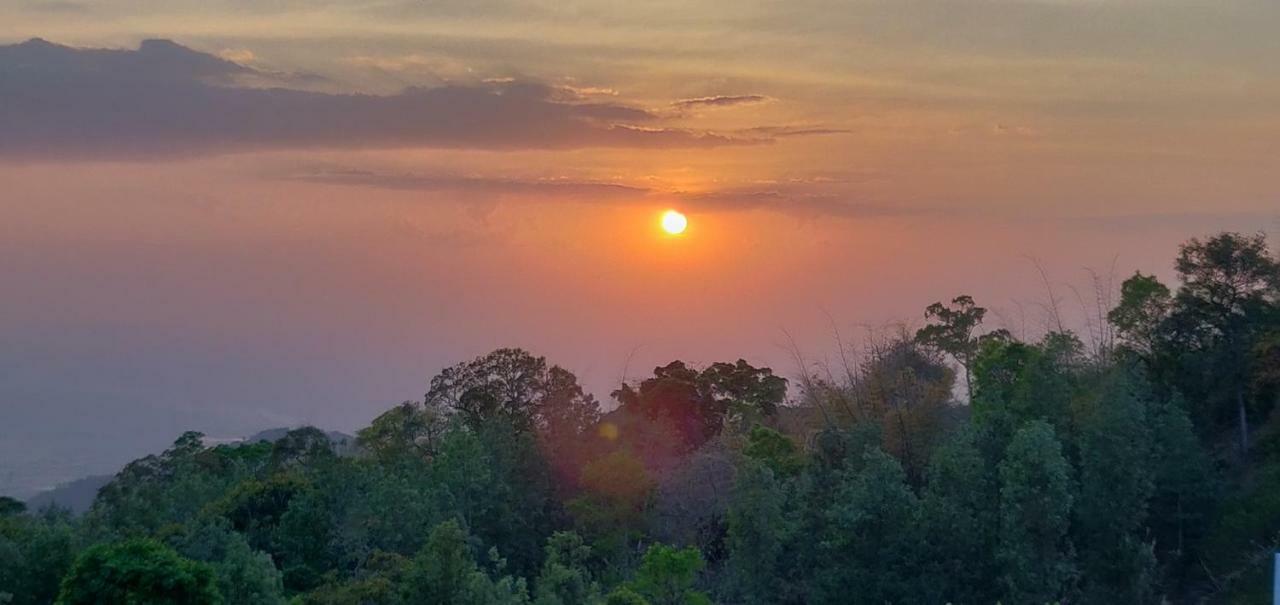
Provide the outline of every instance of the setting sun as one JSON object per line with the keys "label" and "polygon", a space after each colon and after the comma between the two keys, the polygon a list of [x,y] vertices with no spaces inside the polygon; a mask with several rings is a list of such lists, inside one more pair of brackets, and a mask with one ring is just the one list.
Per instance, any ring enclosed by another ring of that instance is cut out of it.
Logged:
{"label": "setting sun", "polygon": [[662,229],[667,233],[673,235],[677,235],[681,234],[686,230],[688,222],[685,215],[675,210],[668,210],[662,215],[661,222]]}

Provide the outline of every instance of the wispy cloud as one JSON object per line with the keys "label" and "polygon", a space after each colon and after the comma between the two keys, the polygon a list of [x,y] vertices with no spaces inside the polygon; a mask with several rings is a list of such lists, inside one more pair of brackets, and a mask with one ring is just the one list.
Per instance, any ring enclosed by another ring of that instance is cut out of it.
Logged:
{"label": "wispy cloud", "polygon": [[851,218],[889,217],[934,214],[936,209],[910,207],[872,202],[858,201],[847,193],[816,191],[811,187],[791,187],[780,185],[772,187],[746,187],[694,193],[682,193],[678,195],[690,208],[708,211],[732,211],[765,210],[808,217],[819,216],[831,216]]}
{"label": "wispy cloud", "polygon": [[738,131],[740,135],[770,139],[790,137],[831,135],[852,133],[852,130],[820,126],[759,126]]}
{"label": "wispy cloud", "polygon": [[653,193],[650,189],[621,184],[560,178],[538,179],[518,179],[442,174],[390,173],[356,169],[322,169],[288,175],[284,178],[291,180],[340,185],[400,190],[425,191],[450,191],[538,197],[610,199],[638,198]]}
{"label": "wispy cloud", "polygon": [[721,95],[687,99],[674,102],[672,106],[679,110],[688,110],[702,108],[715,108],[767,102],[771,98],[763,95],[753,94],[749,95]]}

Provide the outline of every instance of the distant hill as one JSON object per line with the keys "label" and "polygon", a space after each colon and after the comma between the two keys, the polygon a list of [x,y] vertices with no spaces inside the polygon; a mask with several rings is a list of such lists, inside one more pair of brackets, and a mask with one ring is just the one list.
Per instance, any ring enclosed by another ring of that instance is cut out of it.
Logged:
{"label": "distant hill", "polygon": [[113,479],[115,475],[94,475],[68,482],[36,495],[27,502],[28,510],[37,511],[53,505],[71,510],[73,514],[79,515],[87,511],[92,504],[99,490]]}
{"label": "distant hill", "polygon": [[[114,475],[94,475],[61,484],[54,488],[40,493],[27,501],[28,510],[37,511],[52,505],[68,509],[75,515],[83,514],[90,508],[99,490],[114,478]],[[330,440],[336,453],[343,456],[352,455],[358,451],[355,436],[337,431],[325,431],[326,435]],[[274,428],[258,432],[246,438],[220,442],[234,444],[266,442],[274,442],[284,437],[292,428]],[[210,440],[216,442],[220,440]]]}
{"label": "distant hill", "polygon": [[[355,436],[337,431],[325,431],[325,434],[333,445],[335,452],[339,455],[350,455],[356,452],[358,448]],[[293,428],[273,428],[256,433],[244,439],[240,443],[274,442],[284,437]]]}

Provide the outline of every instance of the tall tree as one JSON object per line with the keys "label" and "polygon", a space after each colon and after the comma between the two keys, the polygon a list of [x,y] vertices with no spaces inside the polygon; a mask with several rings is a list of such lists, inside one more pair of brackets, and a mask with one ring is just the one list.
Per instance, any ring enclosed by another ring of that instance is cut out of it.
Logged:
{"label": "tall tree", "polygon": [[[1248,451],[1250,431],[1246,396],[1249,383],[1249,355],[1259,334],[1262,321],[1280,296],[1280,264],[1271,257],[1264,235],[1246,236],[1234,233],[1223,233],[1206,240],[1192,239],[1181,247],[1175,266],[1182,282],[1170,321],[1173,334],[1171,345],[1200,359],[1199,372],[1180,372],[1184,375],[1203,375],[1212,386],[1230,393],[1238,432],[1238,444],[1242,455]],[[1194,395],[1211,395],[1211,389],[1203,389]]]}
{"label": "tall tree", "polygon": [[1064,598],[1075,576],[1073,551],[1068,538],[1073,501],[1070,469],[1051,425],[1038,420],[1028,423],[1016,432],[999,467],[1000,483],[1000,538],[996,553],[1002,569],[1000,581],[1006,603],[1051,603]]}
{"label": "tall tree", "polygon": [[612,394],[624,411],[660,423],[677,436],[684,453],[694,450],[719,433],[728,423],[744,431],[756,422],[772,416],[785,398],[787,380],[774,375],[770,368],[757,368],[740,359],[734,363],[716,363],[701,371],[678,360],[654,369],[654,376],[643,380],[637,385],[624,384]]}
{"label": "tall tree", "polygon": [[1156,577],[1156,563],[1153,546],[1147,535],[1148,502],[1154,490],[1151,468],[1152,442],[1147,403],[1135,378],[1122,369],[1111,372],[1104,380],[1097,397],[1088,403],[1079,422],[1082,426],[1078,437],[1079,487],[1074,507],[1073,542],[1079,546],[1082,595],[1086,602],[1143,604],[1151,601]]}
{"label": "tall tree", "polygon": [[767,464],[749,460],[742,470],[735,484],[728,519],[729,572],[735,596],[748,605],[798,603],[794,579],[787,577],[787,551],[795,528],[792,520],[788,518],[784,485]]}
{"label": "tall tree", "polygon": [[1123,282],[1121,288],[1121,297],[1117,306],[1108,313],[1107,319],[1115,328],[1124,346],[1140,355],[1148,357],[1156,350],[1163,326],[1172,309],[1172,298],[1169,288],[1163,284],[1153,275],[1144,275],[1139,271]]}
{"label": "tall tree", "polygon": [[999,500],[998,481],[979,448],[980,435],[976,426],[968,425],[955,434],[934,452],[927,474],[927,481],[921,501],[921,529],[930,538],[927,542],[927,583],[933,590],[927,592],[927,602],[994,603],[999,600],[999,589],[991,579],[998,575],[995,554],[998,535],[999,512],[995,505]]}
{"label": "tall tree", "polygon": [[922,545],[918,522],[919,512],[918,500],[908,484],[901,463],[878,448],[871,448],[863,454],[860,467],[847,468],[841,472],[835,500],[827,512],[827,527],[821,538],[821,550],[827,563],[816,574],[813,601],[821,603],[879,604],[917,602],[922,588],[920,577]]}
{"label": "tall tree", "polygon": [[530,432],[551,427],[581,429],[590,426],[599,410],[593,397],[581,390],[573,374],[557,366],[549,366],[545,358],[535,356],[521,349],[498,349],[484,356],[445,369],[433,378],[423,404],[460,414],[469,425],[478,425],[495,418],[503,418],[518,430]]}
{"label": "tall tree", "polygon": [[925,309],[925,316],[931,323],[917,331],[915,338],[920,343],[952,356],[963,369],[969,398],[973,397],[972,376],[973,364],[980,348],[981,340],[976,333],[988,310],[976,304],[970,295],[961,295],[952,299],[950,306],[937,301]]}

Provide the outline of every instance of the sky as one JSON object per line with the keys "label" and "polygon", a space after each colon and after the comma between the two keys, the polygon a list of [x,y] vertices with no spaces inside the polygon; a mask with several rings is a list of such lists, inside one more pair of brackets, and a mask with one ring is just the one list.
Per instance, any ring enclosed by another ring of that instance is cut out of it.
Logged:
{"label": "sky", "polygon": [[[1280,233],[1280,4],[1271,0],[734,0],[172,0],[163,3],[0,0],[0,493],[23,495],[82,475],[111,472],[192,428],[220,438],[304,423],[353,432],[395,402],[419,398],[438,369],[503,346],[523,346],[573,371],[607,406],[609,390],[675,358],[697,363],[745,358],[791,376],[833,355],[834,343],[898,322],[919,326],[924,306],[966,292],[992,310],[990,324],[1031,338],[1044,329],[1050,298],[1081,328],[1093,299],[1090,268],[1112,284],[1139,269],[1169,280],[1178,243],[1222,230]],[[670,207],[689,216],[689,230],[679,238],[662,235],[657,218]]]}

